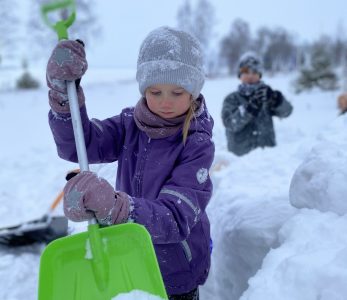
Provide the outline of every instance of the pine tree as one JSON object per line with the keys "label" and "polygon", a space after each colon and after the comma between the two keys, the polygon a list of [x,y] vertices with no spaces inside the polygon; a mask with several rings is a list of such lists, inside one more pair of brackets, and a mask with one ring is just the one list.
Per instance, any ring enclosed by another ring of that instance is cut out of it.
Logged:
{"label": "pine tree", "polygon": [[19,77],[16,83],[16,88],[19,89],[36,89],[40,86],[38,81],[34,78],[28,70],[28,63],[26,59],[24,59],[22,63],[23,71],[22,75]]}
{"label": "pine tree", "polygon": [[323,90],[334,90],[338,88],[338,80],[336,75],[333,69],[332,55],[329,51],[330,46],[329,41],[325,40],[318,43],[314,44],[311,51],[310,64],[302,69],[299,78],[295,82],[295,88],[297,93],[317,87]]}

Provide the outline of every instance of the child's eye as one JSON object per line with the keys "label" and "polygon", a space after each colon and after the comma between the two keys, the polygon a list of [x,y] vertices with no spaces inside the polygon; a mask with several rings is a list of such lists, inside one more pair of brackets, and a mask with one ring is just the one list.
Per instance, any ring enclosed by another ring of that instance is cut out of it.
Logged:
{"label": "child's eye", "polygon": [[152,95],[157,96],[161,94],[161,92],[159,91],[150,91],[150,92]]}
{"label": "child's eye", "polygon": [[183,92],[181,91],[175,91],[177,92],[173,92],[174,97],[175,96],[179,96],[183,94]]}

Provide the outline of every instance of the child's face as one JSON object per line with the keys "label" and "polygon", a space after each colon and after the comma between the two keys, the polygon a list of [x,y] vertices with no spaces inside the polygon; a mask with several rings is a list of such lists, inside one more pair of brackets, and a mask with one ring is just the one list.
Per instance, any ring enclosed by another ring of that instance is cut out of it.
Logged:
{"label": "child's face", "polygon": [[180,87],[175,85],[165,84],[156,84],[146,89],[145,95],[149,109],[154,113],[165,119],[175,118],[176,117],[182,115],[187,112],[191,104],[191,95],[187,91]]}
{"label": "child's face", "polygon": [[243,83],[251,84],[259,82],[260,78],[260,75],[257,73],[250,70],[249,70],[246,72],[241,73],[240,79],[242,82]]}

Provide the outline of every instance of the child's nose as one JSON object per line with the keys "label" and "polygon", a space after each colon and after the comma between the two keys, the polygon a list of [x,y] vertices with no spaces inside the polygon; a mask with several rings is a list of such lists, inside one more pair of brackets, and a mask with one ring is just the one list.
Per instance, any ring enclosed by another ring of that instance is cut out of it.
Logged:
{"label": "child's nose", "polygon": [[162,100],[162,104],[165,104],[172,105],[173,101],[173,97],[169,95],[163,95]]}

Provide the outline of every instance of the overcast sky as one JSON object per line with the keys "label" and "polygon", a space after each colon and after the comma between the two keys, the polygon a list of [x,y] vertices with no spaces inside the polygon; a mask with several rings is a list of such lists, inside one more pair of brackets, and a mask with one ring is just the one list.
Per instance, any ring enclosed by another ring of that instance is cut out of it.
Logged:
{"label": "overcast sky", "polygon": [[[252,0],[213,0],[209,2],[215,6],[216,25],[214,29],[216,37],[222,37],[228,32],[231,24],[237,17],[249,22],[253,34],[260,26],[283,27],[302,40],[311,40],[324,33],[335,37],[339,27],[347,31],[347,0],[341,0]],[[178,8],[185,0],[96,0],[96,10],[100,24],[103,29],[102,35],[89,50],[88,57],[91,66],[104,66],[135,67],[139,47],[148,32],[157,27],[163,25],[176,26],[176,16]]]}

